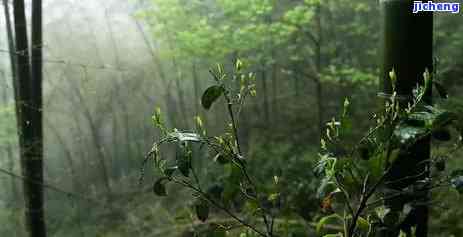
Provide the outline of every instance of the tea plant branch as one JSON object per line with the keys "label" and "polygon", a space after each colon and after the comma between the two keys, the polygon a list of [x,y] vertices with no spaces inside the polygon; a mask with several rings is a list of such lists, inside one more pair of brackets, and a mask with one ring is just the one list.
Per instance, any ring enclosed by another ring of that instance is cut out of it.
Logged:
{"label": "tea plant branch", "polygon": [[347,191],[338,179],[339,178],[335,177],[336,186],[340,189],[342,194],[343,194],[345,201],[346,204],[352,216],[355,214],[354,210],[350,202],[349,201],[349,195]]}
{"label": "tea plant branch", "polygon": [[359,220],[360,215],[366,207],[367,205],[368,199],[374,194],[377,189],[385,180],[391,169],[392,168],[388,168],[381,177],[373,186],[370,190],[367,190],[367,184],[369,177],[369,175],[366,176],[361,196],[359,206],[353,217],[352,222],[350,225],[347,237],[353,237],[357,224],[358,218]]}
{"label": "tea plant branch", "polygon": [[[372,196],[380,185],[384,182],[392,169],[390,165],[387,169],[379,179],[368,192],[366,187],[369,176],[369,173],[365,178],[359,205],[357,210],[353,216],[352,222],[350,225],[347,237],[353,237],[357,224],[357,221],[360,216],[360,215],[367,206],[368,199]],[[386,150],[386,160],[389,160],[389,158],[391,154],[392,148],[390,143],[388,142]]]}
{"label": "tea plant branch", "polygon": [[371,137],[372,136],[381,128],[385,125],[386,121],[387,120],[384,120],[372,129],[370,129],[370,130],[366,135],[361,138],[359,142],[355,145],[351,152],[350,156],[353,157],[354,153],[360,148],[361,144]]}
{"label": "tea plant branch", "polygon": [[273,236],[274,223],[275,217],[274,215],[271,215],[270,231],[270,236]]}
{"label": "tea plant branch", "polygon": [[254,226],[248,223],[237,216],[228,209],[225,207],[221,205],[211,198],[198,187],[196,187],[190,183],[186,181],[177,179],[173,177],[172,176],[172,181],[185,187],[189,188],[199,194],[203,198],[211,204],[217,208],[223,211],[228,215],[241,224],[249,228],[258,234],[263,237],[269,237],[265,233],[259,230]]}
{"label": "tea plant branch", "polygon": [[250,90],[246,91],[244,92],[246,93],[242,93],[242,97],[239,100],[239,104],[237,114],[238,119],[239,119],[243,108],[249,91]]}
{"label": "tea plant branch", "polygon": [[[204,223],[200,221],[194,221],[193,223],[185,224],[180,224],[163,228],[159,228],[150,236],[165,236],[177,230],[181,229],[185,229],[197,226],[203,225]],[[227,225],[219,223],[228,223],[232,221],[237,221],[233,218],[218,218],[214,219],[210,219],[209,222],[218,224],[222,229],[226,230],[230,230],[242,227],[246,227],[238,222],[236,225],[225,226]],[[289,219],[289,220],[285,218],[284,220],[280,219],[276,219],[275,223],[285,224],[283,223],[296,224],[302,224],[300,220],[294,219]],[[326,224],[323,226],[327,229],[335,231],[340,231],[343,229],[336,225],[330,224]],[[317,223],[309,222],[302,222],[309,228],[316,228]],[[263,220],[258,219],[259,221]]]}
{"label": "tea plant branch", "polygon": [[[264,208],[257,195],[258,194],[256,185],[255,184],[252,180],[247,171],[247,169],[243,162],[237,162],[236,159],[232,159],[232,161],[236,166],[240,168],[241,171],[245,177],[247,181],[253,190],[255,197],[251,198],[251,200],[255,200],[262,211],[262,217],[268,233],[270,236],[274,236],[271,233],[273,232],[272,227],[269,223],[267,216],[266,209]],[[249,198],[249,193],[244,196]],[[240,159],[238,156],[238,160]]]}
{"label": "tea plant branch", "polygon": [[393,184],[398,183],[403,181],[412,180],[416,178],[417,178],[421,177],[429,171],[425,170],[424,171],[414,175],[411,175],[407,176],[397,179],[386,182],[384,183],[388,185],[390,184]]}
{"label": "tea plant branch", "polygon": [[[238,136],[236,121],[233,110],[233,103],[228,93],[230,92],[226,91],[224,94],[225,99],[227,104],[228,113],[230,117],[231,122],[233,131],[233,135],[236,143],[238,159],[242,159],[242,153]],[[269,236],[272,236],[272,231],[273,233],[272,227],[269,223],[267,216],[265,212],[265,208],[262,208],[262,205],[258,199],[256,196],[257,202],[262,211],[262,217],[266,226]],[[240,164],[241,168],[241,170],[243,173],[245,177],[253,189],[255,194],[257,195],[257,190],[256,186],[250,177],[244,164]]]}
{"label": "tea plant branch", "polygon": [[[408,193],[407,191],[397,191],[399,192],[386,196],[382,197],[368,203],[366,208],[370,208],[374,207],[380,203],[386,201],[386,200],[390,200]],[[424,191],[430,191],[437,188],[447,187],[451,185],[447,183],[448,181],[449,180],[445,181],[441,181],[438,183],[427,187],[422,189],[416,190],[417,192]]]}
{"label": "tea plant branch", "polygon": [[237,148],[237,151],[240,156],[242,155],[239,140],[237,130],[236,122],[233,110],[233,103],[228,93],[228,90],[225,94],[224,92],[224,96],[226,100],[227,105],[228,113],[230,117],[231,122],[233,131],[233,135],[235,139]]}

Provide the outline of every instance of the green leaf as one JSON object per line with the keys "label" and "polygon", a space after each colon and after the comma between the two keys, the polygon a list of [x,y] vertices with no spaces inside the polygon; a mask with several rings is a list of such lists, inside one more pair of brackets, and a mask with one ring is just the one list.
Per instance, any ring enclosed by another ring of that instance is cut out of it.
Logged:
{"label": "green leaf", "polygon": [[370,227],[370,223],[364,218],[363,217],[359,217],[357,221],[357,225],[359,229],[360,227],[360,229],[368,231],[369,227]]}
{"label": "green leaf", "polygon": [[343,218],[340,215],[336,214],[332,214],[327,216],[326,216],[320,219],[316,226],[316,231],[319,235],[322,231],[322,230],[326,224],[335,220],[337,220],[343,222]]}
{"label": "green leaf", "polygon": [[255,200],[250,199],[245,202],[244,209],[246,212],[252,215],[254,215],[260,210],[259,203]]}
{"label": "green leaf", "polygon": [[432,125],[432,121],[435,119],[435,115],[429,112],[421,111],[419,112],[415,112],[409,115],[405,122],[409,125],[412,126],[419,127],[430,126]]}
{"label": "green leaf", "polygon": [[213,85],[215,86],[212,86],[207,89],[206,90],[202,96],[201,102],[203,107],[208,110],[217,99],[224,94],[225,90],[223,86]]}
{"label": "green leaf", "polygon": [[439,128],[449,125],[452,122],[457,119],[457,115],[455,113],[435,107],[436,106],[425,106],[426,109],[431,113],[432,113],[432,116],[430,120],[426,122],[427,126],[434,128],[432,129]]}
{"label": "green leaf", "polygon": [[153,116],[152,117],[153,123],[154,121],[155,126],[160,127],[158,126],[162,126],[163,122],[162,123],[161,110],[158,106],[155,110],[155,112]]}
{"label": "green leaf", "polygon": [[394,69],[392,69],[389,73],[389,77],[391,81],[392,88],[395,90],[396,86],[397,77]]}
{"label": "green leaf", "polygon": [[197,218],[203,222],[204,222],[208,219],[209,215],[209,206],[207,202],[203,200],[201,200],[197,202],[195,206],[195,210]]}
{"label": "green leaf", "polygon": [[154,193],[159,196],[167,196],[166,187],[165,189],[165,184],[163,182],[168,179],[165,177],[163,177],[159,179],[154,183],[153,188]]}
{"label": "green leaf", "polygon": [[232,163],[229,163],[224,165],[224,169],[225,179],[223,185],[223,190],[222,197],[225,203],[233,200],[240,192],[241,191],[240,187],[240,183],[242,180],[242,171],[237,166]]}
{"label": "green leaf", "polygon": [[433,128],[433,129],[442,127],[446,126],[456,119],[458,117],[454,113],[438,108],[434,106],[425,106],[426,111],[415,112],[409,115],[407,119],[406,123],[413,126],[425,126],[428,128]]}
{"label": "green leaf", "polygon": [[[368,172],[370,172],[370,178],[372,182],[376,181],[383,175],[384,171],[384,164],[385,156],[386,152],[381,152],[377,154],[376,154],[369,159],[366,163],[368,168]],[[392,157],[395,154],[391,154]],[[392,162],[394,161],[389,161]]]}
{"label": "green leaf", "polygon": [[239,72],[243,69],[243,62],[239,59],[237,59],[235,63],[235,69],[238,73]]}
{"label": "green leaf", "polygon": [[407,234],[403,231],[401,229],[398,237],[407,237]]}
{"label": "green leaf", "polygon": [[384,219],[386,216],[391,210],[385,206],[380,206],[375,209],[375,212],[377,216],[380,220],[384,220]]}
{"label": "green leaf", "polygon": [[331,177],[324,177],[318,187],[316,194],[317,198],[324,198],[328,194],[335,191],[337,187],[334,182],[333,182]]}
{"label": "green leaf", "polygon": [[402,125],[397,126],[395,130],[394,131],[394,135],[398,142],[403,145],[413,143],[418,139],[425,135],[429,130],[423,127],[419,127],[411,126],[404,124],[400,124]]}
{"label": "green leaf", "polygon": [[201,137],[200,135],[196,133],[184,132],[180,132],[176,130],[168,135],[175,138],[179,140],[177,141],[183,142],[188,141],[195,142],[199,142],[201,141]]}
{"label": "green leaf", "polygon": [[191,168],[191,152],[188,148],[186,144],[184,145],[180,144],[177,146],[176,155],[176,162],[179,170],[185,177],[189,177],[189,173]]}
{"label": "green leaf", "polygon": [[279,198],[280,194],[278,193],[271,193],[268,197],[267,199],[270,201],[275,201]]}
{"label": "green leaf", "polygon": [[346,115],[342,117],[341,122],[340,136],[347,136],[351,134],[353,126],[352,119]]}

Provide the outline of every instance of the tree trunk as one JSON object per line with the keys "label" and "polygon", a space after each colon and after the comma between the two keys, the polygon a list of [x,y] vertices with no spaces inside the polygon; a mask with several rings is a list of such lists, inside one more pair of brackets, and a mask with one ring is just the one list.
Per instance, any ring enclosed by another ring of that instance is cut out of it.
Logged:
{"label": "tree trunk", "polygon": [[[20,114],[19,113],[19,104],[17,79],[16,72],[17,72],[16,65],[16,57],[15,50],[14,37],[12,29],[8,0],[3,0],[4,13],[5,17],[6,26],[8,43],[9,50],[11,53],[9,54],[10,58],[10,62],[12,78],[12,82],[14,95],[14,100],[16,103],[15,110],[16,108],[16,115]],[[9,141],[6,145],[6,149],[8,160],[8,167],[10,172],[14,172],[14,166],[13,149],[12,145]],[[18,192],[14,178],[12,176],[11,180],[12,192],[12,200],[17,200],[18,196]],[[5,89],[3,93],[3,102],[6,106],[8,103],[8,95],[6,90],[7,86],[5,85]],[[19,129],[20,122],[19,118],[17,118],[17,125]]]}
{"label": "tree trunk", "polygon": [[[389,72],[394,69],[397,76],[396,88],[398,95],[411,97],[413,88],[415,88],[417,83],[423,84],[423,72],[427,69],[432,72],[433,62],[432,54],[433,36],[433,16],[431,12],[423,12],[416,14],[412,13],[413,1],[386,0],[382,0],[383,20],[383,35],[382,50],[383,62],[381,76],[383,89],[386,94],[390,94],[392,90],[391,82],[389,76]],[[391,175],[388,176],[386,182],[401,179],[405,177],[418,177],[415,179],[405,179],[404,182],[395,182],[387,188],[401,191],[417,182],[430,176],[427,170],[428,162],[422,162],[430,158],[430,137],[426,137],[419,141],[405,152],[408,155],[400,155],[391,166]],[[415,207],[400,227],[411,236],[410,228],[416,225],[416,237],[427,237],[428,207],[422,204]],[[401,211],[404,204],[408,202],[412,202],[411,197],[404,197],[384,203],[394,211]],[[382,236],[397,236],[399,230],[395,229],[388,229],[383,231]],[[431,90],[425,99],[427,103],[431,104]],[[427,192],[424,197],[420,197],[424,204],[429,199]],[[404,101],[401,106],[407,106],[408,101]]]}
{"label": "tree trunk", "polygon": [[132,148],[133,138],[132,140],[130,121],[130,112],[127,105],[122,101],[120,101],[121,107],[123,110],[123,122],[125,139],[126,139],[125,143],[126,149],[125,153],[125,157],[122,157],[122,163],[125,167],[125,169],[121,169],[125,176],[126,171],[128,173],[130,169],[133,164],[132,161],[133,161],[132,152],[133,154]]}
{"label": "tree trunk", "polygon": [[322,64],[321,59],[321,46],[323,38],[322,36],[323,32],[322,33],[321,16],[321,2],[319,2],[316,7],[316,22],[318,34],[318,38],[316,44],[315,54],[316,68],[317,72],[316,79],[314,80],[316,88],[315,87],[316,93],[317,108],[318,118],[318,126],[319,138],[321,138],[323,133],[324,126],[323,103],[322,104],[323,99],[323,95],[321,77]]}
{"label": "tree trunk", "polygon": [[71,177],[71,182],[73,187],[72,190],[75,191],[79,192],[81,191],[80,187],[81,187],[78,181],[78,178],[75,166],[74,164],[72,152],[70,148],[66,143],[65,139],[61,135],[56,127],[51,122],[47,120],[46,123],[48,128],[55,136],[61,149],[63,150],[65,157],[68,162],[69,169]]}
{"label": "tree trunk", "polygon": [[278,120],[279,111],[278,110],[278,98],[277,100],[278,94],[278,70],[276,62],[273,60],[277,60],[275,58],[275,50],[273,50],[273,44],[272,46],[271,54],[272,60],[271,72],[272,88],[272,109],[273,123],[276,123]]}
{"label": "tree trunk", "polygon": [[113,50],[115,62],[116,67],[119,68],[121,67],[121,63],[119,55],[119,50],[117,46],[116,40],[114,36],[113,30],[111,24],[111,23],[109,20],[108,10],[109,9],[105,8],[105,19],[107,26],[111,42]]}
{"label": "tree trunk", "polygon": [[[120,161],[114,156],[113,159],[118,167],[119,172],[120,170],[119,176],[126,171],[121,167],[122,163],[126,169],[129,169],[130,161],[131,150],[130,127],[130,120],[128,112],[126,102],[118,97],[117,99],[119,102],[120,107],[123,114],[123,123],[120,124],[124,126],[124,134],[126,139],[125,143],[125,154],[122,158],[122,162]],[[109,19],[108,9],[106,7],[105,12],[105,18],[110,36],[115,56],[115,63],[117,68],[120,68],[122,66],[119,54],[119,49],[117,43],[111,23]],[[116,91],[119,95],[119,85],[116,84]]]}
{"label": "tree trunk", "polygon": [[177,75],[175,77],[175,85],[179,102],[180,112],[179,114],[181,118],[183,129],[189,128],[188,127],[187,113],[188,114],[186,103],[185,104],[184,92],[182,88],[181,83],[182,73],[180,68],[177,63],[175,56],[172,59],[172,64]]}
{"label": "tree trunk", "polygon": [[153,63],[156,67],[158,75],[162,82],[164,87],[167,88],[168,84],[167,79],[160,60],[157,56],[155,52],[154,48],[151,43],[142,26],[138,20],[134,18],[135,19],[133,19],[136,25],[137,29],[142,37],[149,52],[151,56]]}
{"label": "tree trunk", "polygon": [[261,67],[261,76],[263,95],[263,102],[264,116],[265,126],[268,126],[270,121],[270,116],[269,105],[268,96],[267,79],[267,75],[266,70],[265,63],[262,63]]}
{"label": "tree trunk", "polygon": [[[164,87],[166,92],[166,96],[165,103],[166,109],[175,111],[177,109],[171,107],[173,104],[176,108],[174,98],[170,90],[170,84],[167,80],[167,79],[162,62],[156,54],[153,46],[140,23],[137,19],[133,18],[134,21],[138,30],[142,37],[148,49],[152,59],[153,63],[156,67],[159,78],[161,81]],[[175,120],[173,116],[168,116],[169,121],[171,127],[176,127],[176,125]],[[170,113],[170,112],[166,114],[175,114],[177,113]]]}
{"label": "tree trunk", "polygon": [[[101,140],[100,135],[98,131],[99,128],[92,115],[88,106],[87,106],[84,98],[78,87],[72,83],[70,83],[78,98],[79,102],[74,104],[82,107],[82,112],[83,116],[87,121],[89,128],[90,132],[90,136],[93,142],[93,144],[96,150],[97,155],[97,159],[100,165],[102,171],[101,173],[105,188],[108,195],[110,197],[112,192],[110,184],[110,179],[106,162],[107,157],[104,150],[104,146]],[[87,71],[84,67],[84,77],[87,78]]]}
{"label": "tree trunk", "polygon": [[11,53],[9,54],[10,58],[10,62],[12,78],[12,84],[14,92],[14,96],[16,115],[17,119],[16,119],[18,130],[17,128],[18,138],[20,135],[20,129],[19,129],[21,125],[20,110],[19,87],[18,83],[17,70],[18,70],[16,64],[17,56],[15,44],[15,38],[13,34],[13,31],[11,23],[10,10],[8,0],[3,0],[4,12],[6,25],[8,44],[9,50]]}
{"label": "tree trunk", "polygon": [[17,79],[16,75],[17,71],[16,66],[16,55],[15,50],[14,37],[11,22],[10,10],[9,7],[8,0],[3,0],[4,11],[5,19],[7,34],[8,46],[9,50],[11,53],[9,54],[10,60],[11,70],[13,81],[13,85],[15,98],[17,98],[17,92],[18,88],[16,84],[17,84]]}
{"label": "tree trunk", "polygon": [[112,153],[111,165],[109,166],[112,167],[113,172],[117,173],[117,175],[121,174],[122,172],[119,166],[118,162],[114,162],[117,160],[120,148],[119,145],[119,139],[120,135],[119,132],[119,128],[117,116],[117,109],[115,104],[112,104],[112,125]]}
{"label": "tree trunk", "polygon": [[[54,134],[61,148],[62,148],[68,163],[71,177],[72,189],[75,192],[81,193],[82,191],[82,187],[79,181],[74,162],[72,152],[70,148],[66,143],[65,139],[61,135],[56,127],[52,125],[50,121],[47,120],[45,121],[48,126],[49,130]],[[76,209],[76,213],[75,216],[77,224],[79,231],[81,234],[81,236],[84,236],[84,233],[81,222],[81,211],[78,205],[78,204],[77,200],[70,200],[73,202],[72,206]]]}
{"label": "tree trunk", "polygon": [[[32,3],[32,18],[31,22],[32,26],[31,45],[31,86],[32,104],[33,108],[32,113],[32,126],[33,132],[31,152],[32,152],[33,156],[27,168],[31,170],[30,174],[34,179],[43,182],[43,105],[42,92],[43,70],[42,51],[43,45],[42,32],[42,0],[34,0]],[[44,211],[44,197],[43,186],[27,182],[27,186],[32,190],[30,191],[32,212],[30,214],[30,220],[31,236],[38,237],[46,236],[46,227]]]}
{"label": "tree trunk", "polygon": [[300,75],[298,71],[298,67],[295,65],[293,65],[292,68],[292,72],[291,76],[293,76],[294,84],[295,95],[295,99],[299,99],[300,98],[301,82],[300,84],[301,79],[299,75]]}
{"label": "tree trunk", "polygon": [[[29,56],[29,52],[27,32],[27,23],[25,13],[24,0],[16,0],[13,2],[14,12],[15,34],[16,32],[15,42],[17,55],[16,59],[18,82],[20,130],[20,148],[22,171],[22,175],[29,179],[24,180],[25,213],[26,223],[28,228],[29,236],[34,237],[42,237],[46,236],[46,228],[44,214],[43,186],[39,184],[43,182],[43,145],[42,122],[42,27],[41,12],[42,5],[41,0],[34,0],[32,4],[32,71]],[[34,183],[29,181],[34,179]]]}
{"label": "tree trunk", "polygon": [[195,111],[195,115],[198,116],[200,115],[200,110],[199,106],[200,102],[200,85],[197,68],[197,63],[195,62],[193,62],[192,69],[193,83],[194,95],[195,101],[194,99]]}

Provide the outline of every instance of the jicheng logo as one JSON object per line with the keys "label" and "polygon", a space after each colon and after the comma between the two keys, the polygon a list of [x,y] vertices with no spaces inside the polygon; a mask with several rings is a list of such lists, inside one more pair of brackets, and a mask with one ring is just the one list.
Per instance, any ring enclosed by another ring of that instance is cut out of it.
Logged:
{"label": "jicheng logo", "polygon": [[454,2],[434,2],[430,1],[426,2],[418,1],[414,1],[413,12],[413,13],[417,13],[423,11],[431,11],[444,12],[459,13],[460,9],[460,3]]}

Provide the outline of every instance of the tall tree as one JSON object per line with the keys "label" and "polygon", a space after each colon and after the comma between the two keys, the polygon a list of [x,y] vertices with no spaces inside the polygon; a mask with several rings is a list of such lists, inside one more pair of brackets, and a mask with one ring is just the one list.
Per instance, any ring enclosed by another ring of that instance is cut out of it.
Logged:
{"label": "tall tree", "polygon": [[[412,98],[412,92],[416,85],[424,83],[423,72],[427,70],[432,71],[433,63],[432,47],[433,43],[433,16],[431,12],[424,12],[417,14],[412,13],[413,1],[382,0],[383,16],[383,34],[382,51],[383,61],[381,77],[383,81],[383,87],[386,94],[392,93],[392,87],[389,72],[394,69],[397,79],[395,85],[396,91],[401,98]],[[405,152],[401,152],[399,156],[391,166],[390,174],[387,178],[388,188],[395,190],[402,191],[413,186],[417,181],[426,179],[429,175],[427,166],[430,155],[430,137],[425,137],[419,141]],[[406,232],[407,236],[411,236],[411,227],[416,226],[416,237],[427,237],[428,208],[426,204],[415,205],[400,228]],[[396,214],[407,203],[413,203],[413,197],[405,196],[389,201],[385,204],[392,210],[391,215]],[[384,231],[383,236],[397,236],[399,229],[389,229]],[[427,95],[426,102],[431,104],[431,91],[429,90]],[[401,106],[407,107],[410,100],[404,99]]]}
{"label": "tall tree", "polygon": [[[92,115],[89,105],[86,101],[85,98],[77,84],[71,80],[70,85],[76,96],[77,100],[73,102],[76,107],[81,107],[83,116],[88,124],[90,134],[100,167],[101,171],[101,175],[107,196],[111,196],[112,192],[110,182],[110,176],[108,172],[107,157],[104,146],[100,130],[101,124],[101,120]],[[86,67],[83,67],[84,80],[87,80],[88,76],[88,72]],[[100,111],[103,113],[103,110]],[[78,122],[75,123],[78,125]]]}
{"label": "tall tree", "polygon": [[16,60],[18,82],[18,102],[19,134],[22,171],[23,175],[26,179],[24,180],[25,214],[26,221],[28,228],[29,236],[34,237],[41,237],[46,236],[46,228],[44,215],[43,184],[43,144],[42,121],[42,9],[42,5],[41,0],[36,0],[32,2],[32,64],[30,63],[27,30],[27,24],[25,12],[24,0],[15,0],[13,3],[14,13]]}
{"label": "tall tree", "polygon": [[322,9],[321,2],[317,2],[315,8],[316,19],[315,20],[317,29],[318,37],[315,41],[316,46],[315,47],[315,60],[316,74],[314,80],[316,87],[315,92],[316,90],[316,95],[318,119],[318,130],[320,138],[324,128],[323,123],[324,119],[322,98],[323,94],[322,89],[323,89],[321,80],[322,68],[322,44],[323,40],[322,35],[321,12]]}
{"label": "tall tree", "polygon": [[[6,26],[7,33],[8,47],[10,51],[10,52],[14,52],[15,47],[14,42],[14,37],[11,22],[10,10],[9,5],[9,1],[7,0],[3,0],[4,13]],[[16,54],[12,53],[9,54],[10,57],[11,71],[14,84],[16,80],[16,69],[15,60]],[[16,89],[18,88],[15,88],[15,95],[16,93]]]}
{"label": "tall tree", "polygon": [[[4,13],[6,25],[7,34],[8,46],[10,52],[14,52],[15,50],[14,38],[11,21],[9,4],[8,0],[3,0]],[[18,92],[16,72],[16,53],[10,53],[10,64],[11,68],[12,82],[14,93],[15,102],[19,102],[18,97]],[[13,153],[13,149],[12,144],[8,141],[6,145],[7,156],[8,156],[9,169],[12,173],[14,166]],[[12,183],[13,199],[17,198],[17,194],[18,192],[14,181],[12,177]],[[5,90],[3,93],[3,102],[7,105],[8,96],[6,90],[7,86],[5,84]],[[17,103],[15,107],[16,109],[16,114],[20,114],[18,112],[19,108]],[[19,119],[16,120],[19,122]]]}
{"label": "tall tree", "polygon": [[[7,0],[3,0],[4,13],[7,33],[8,47],[10,52],[12,52],[12,53],[9,54],[10,58],[11,71],[12,77],[12,83],[14,92],[14,96],[16,104],[15,107],[17,116],[18,114],[19,116],[19,100],[17,76],[16,58],[17,54],[13,52],[15,52],[15,40],[12,27],[10,13],[9,1]],[[19,127],[20,118],[17,119],[18,124],[17,126]]]}

